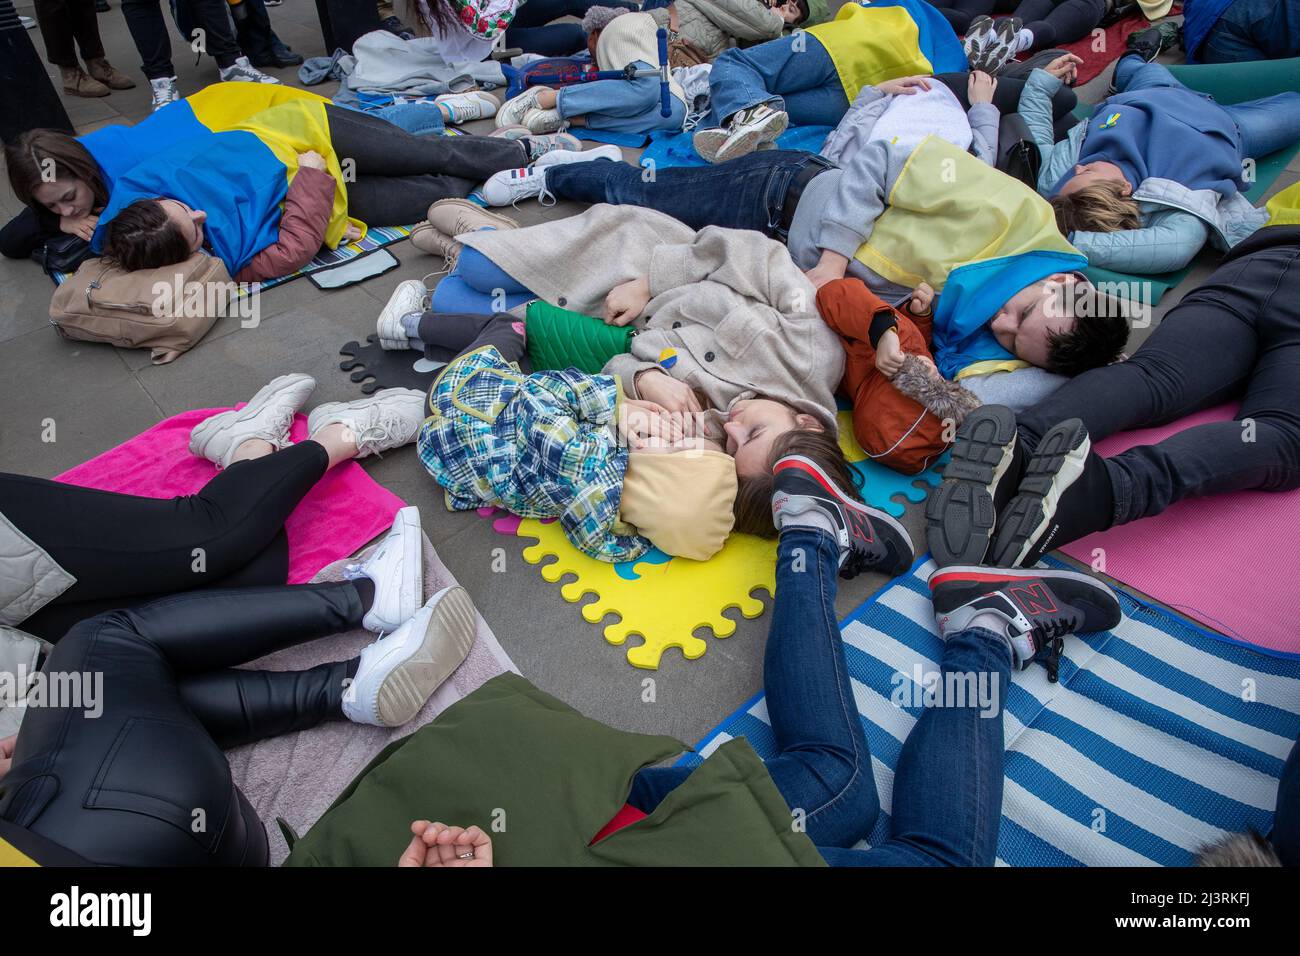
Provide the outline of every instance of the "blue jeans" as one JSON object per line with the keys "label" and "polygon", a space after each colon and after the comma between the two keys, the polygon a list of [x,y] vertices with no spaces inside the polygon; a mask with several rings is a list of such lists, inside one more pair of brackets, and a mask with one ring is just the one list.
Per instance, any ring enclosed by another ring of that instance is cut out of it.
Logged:
{"label": "blue jeans", "polygon": [[459,255],[456,268],[435,287],[430,304],[431,311],[443,313],[463,313],[488,314],[507,310],[538,298],[481,253],[469,246],[464,246]]}
{"label": "blue jeans", "polygon": [[716,58],[710,74],[711,126],[718,126],[740,110],[764,103],[787,112],[792,125],[837,125],[848,110],[849,104],[832,59],[820,42],[809,34],[801,32],[744,49],[728,49]]}
{"label": "blue jeans", "polygon": [[1291,0],[1236,0],[1223,13],[1208,33],[1197,53],[1197,58],[1204,63],[1236,62],[1286,58],[1300,56],[1300,8]]}
{"label": "blue jeans", "polygon": [[[791,808],[803,811],[808,834],[831,865],[990,865],[994,862],[1002,799],[1004,746],[1001,708],[995,717],[981,717],[979,706],[927,708],[904,745],[895,779],[891,837],[866,852],[845,849],[870,834],[880,810],[869,751],[853,692],[834,609],[839,547],[825,532],[797,527],[781,534],[778,549],[775,598],[764,663],[764,682],[770,723],[780,754],[765,763],[775,784]],[[1009,686],[1010,660],[1005,641],[988,631],[972,629],[949,638],[941,665],[944,670],[987,672],[1003,689]],[[627,802],[648,813],[691,773],[691,767],[648,768],[637,773]]]}
{"label": "blue jeans", "polygon": [[663,212],[698,230],[710,225],[759,231],[774,237],[790,182],[813,155],[802,151],[766,150],[749,154],[723,164],[698,167],[669,167],[655,170],[653,181],[646,181],[641,168],[605,160],[552,166],[547,171],[547,188],[557,197],[592,203],[641,206]]}
{"label": "blue jeans", "polygon": [[[1242,156],[1248,158],[1263,158],[1300,140],[1300,92],[1285,92],[1260,99],[1231,105],[1218,104],[1236,123],[1242,138]],[[1124,92],[1162,87],[1183,87],[1182,83],[1163,65],[1143,62],[1141,57],[1131,54],[1122,58],[1116,66],[1114,80],[1117,91]]]}
{"label": "blue jeans", "polygon": [[[614,79],[581,83],[561,88],[558,93],[557,108],[561,116],[566,119],[584,115],[586,126],[591,129],[625,132],[647,132],[658,129],[681,129],[685,118],[685,106],[676,96],[670,96],[670,115],[664,118],[660,111],[660,82],[657,77],[643,76],[632,80]],[[653,69],[648,63],[638,60],[633,63],[639,69]]]}

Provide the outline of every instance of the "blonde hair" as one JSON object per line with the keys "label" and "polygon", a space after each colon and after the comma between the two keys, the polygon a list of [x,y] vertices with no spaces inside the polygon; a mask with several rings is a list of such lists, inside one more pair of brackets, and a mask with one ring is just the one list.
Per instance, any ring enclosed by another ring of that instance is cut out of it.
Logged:
{"label": "blonde hair", "polygon": [[1140,226],[1140,215],[1137,202],[1122,192],[1123,184],[1109,181],[1098,181],[1082,187],[1067,195],[1057,195],[1050,200],[1059,230],[1067,237],[1075,231],[1108,232],[1135,229]]}

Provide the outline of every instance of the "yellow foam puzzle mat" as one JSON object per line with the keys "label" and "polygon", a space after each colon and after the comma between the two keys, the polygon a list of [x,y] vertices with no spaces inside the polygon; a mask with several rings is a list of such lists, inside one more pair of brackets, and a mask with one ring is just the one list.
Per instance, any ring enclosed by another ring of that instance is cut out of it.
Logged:
{"label": "yellow foam puzzle mat", "polygon": [[561,596],[572,604],[593,593],[597,599],[581,606],[582,617],[595,624],[612,611],[620,618],[603,629],[608,643],[622,647],[633,634],[642,638],[642,644],[626,648],[627,661],[638,668],[657,669],[664,651],[677,647],[688,661],[703,657],[709,645],[692,633],[700,627],[710,627],[716,639],[732,636],[737,624],[722,613],[735,607],[747,620],[761,616],[765,604],[752,593],[760,588],[773,595],[775,588],[776,542],[734,533],[720,552],[705,563],[653,553],[645,560],[616,565],[590,558],[571,546],[558,523],[524,519],[518,523],[517,536],[537,539],[522,552],[528,563],[541,566],[542,577],[552,584],[571,574],[577,579],[561,586]]}

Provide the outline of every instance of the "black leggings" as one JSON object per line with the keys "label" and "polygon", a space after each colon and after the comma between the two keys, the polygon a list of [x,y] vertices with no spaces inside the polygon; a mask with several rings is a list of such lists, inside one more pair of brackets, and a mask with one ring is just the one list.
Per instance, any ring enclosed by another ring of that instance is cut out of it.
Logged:
{"label": "black leggings", "polygon": [[1106,8],[1105,0],[945,0],[941,3],[930,1],[945,17],[959,35],[964,35],[975,18],[996,13],[1011,13],[1022,20],[1023,26],[1034,33],[1034,41],[1030,49],[1034,51],[1060,44],[1066,44],[1082,38],[1100,23]]}
{"label": "black leggings", "polygon": [[[1077,122],[1072,112],[1078,104],[1077,93],[1071,88],[1062,84],[1052,95],[1052,105],[1055,139],[1061,140]],[[999,78],[993,96],[992,104],[1004,116],[1017,111],[1026,80],[1016,77]],[[944,73],[934,77],[949,87],[967,111],[970,107],[968,92],[969,73]]]}
{"label": "black leggings", "polygon": [[349,213],[371,225],[404,225],[424,220],[429,204],[441,199],[465,196],[495,172],[527,165],[529,154],[525,142],[482,136],[416,136],[387,121],[353,110],[326,104],[332,147],[342,164],[351,161],[356,178],[347,185]]}
{"label": "black leggings", "polygon": [[216,476],[194,495],[162,500],[87,489],[41,478],[0,474],[0,512],[78,580],[73,586],[22,623],[23,630],[56,642],[75,624],[109,609],[143,603],[162,595],[199,588],[284,584],[288,567],[288,548],[283,526],[287,517],[328,468],[328,455],[320,444],[308,440],[258,459],[238,462]]}
{"label": "black leggings", "polygon": [[116,610],[79,623],[51,652],[42,672],[67,687],[75,676],[92,688],[89,696],[28,707],[0,793],[0,818],[97,864],[128,866],[265,865],[269,858],[264,826],[233,781],[222,749],[312,727],[324,719],[342,719],[342,693],[357,669],[358,659],[325,664],[300,672],[237,670],[233,666],[293,645],[360,626],[366,599],[352,582],[197,592],[173,596],[130,610]]}

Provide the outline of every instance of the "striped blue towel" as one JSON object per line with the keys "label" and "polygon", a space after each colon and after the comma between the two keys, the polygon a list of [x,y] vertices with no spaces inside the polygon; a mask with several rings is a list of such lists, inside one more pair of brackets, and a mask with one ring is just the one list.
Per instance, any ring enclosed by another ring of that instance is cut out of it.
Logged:
{"label": "striped blue towel", "polygon": [[[1300,732],[1300,660],[1228,641],[1121,592],[1125,617],[1112,632],[1067,638],[1058,684],[1050,683],[1041,665],[1016,674],[1005,704],[1006,776],[998,864],[1016,866],[1190,865],[1197,847],[1232,831],[1270,829],[1280,772]],[[907,574],[890,584],[842,622],[842,634],[857,703],[869,744],[882,807],[880,821],[865,846],[883,839],[888,831],[894,769],[903,743],[923,708],[892,704],[897,688],[910,683],[917,696],[902,695],[903,702],[920,699],[914,675],[937,670],[943,644],[935,632],[927,582],[934,563],[924,558]],[[696,764],[728,739],[744,735],[765,759],[777,753],[761,693],[724,721],[681,763]]]}

